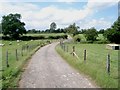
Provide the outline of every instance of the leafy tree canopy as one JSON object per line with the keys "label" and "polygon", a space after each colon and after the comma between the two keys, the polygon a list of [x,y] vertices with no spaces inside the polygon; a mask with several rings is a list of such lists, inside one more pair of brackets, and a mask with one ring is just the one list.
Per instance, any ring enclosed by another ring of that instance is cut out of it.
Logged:
{"label": "leafy tree canopy", "polygon": [[54,22],[53,21],[50,25],[50,32],[53,32],[57,27],[56,23]]}
{"label": "leafy tree canopy", "polygon": [[94,28],[91,28],[87,30],[84,32],[84,36],[85,36],[87,41],[95,41],[98,36],[97,30],[93,27]]}
{"label": "leafy tree canopy", "polygon": [[0,35],[2,32],[2,26],[0,22]]}
{"label": "leafy tree canopy", "polygon": [[103,37],[106,37],[110,42],[119,43],[120,43],[120,39],[119,41],[120,37],[120,15],[116,21],[115,21],[111,27],[111,28],[106,29],[103,35],[105,36]]}
{"label": "leafy tree canopy", "polygon": [[78,32],[78,29],[81,27],[75,25],[77,24],[73,23],[72,25],[70,25],[66,28],[65,29],[67,33],[73,34],[74,37]]}
{"label": "leafy tree canopy", "polygon": [[25,26],[25,23],[20,21],[21,17],[21,15],[19,14],[10,14],[6,16],[3,16],[2,19],[2,31],[4,36],[9,35],[11,38],[18,39],[20,35],[26,34],[26,30],[24,26]]}

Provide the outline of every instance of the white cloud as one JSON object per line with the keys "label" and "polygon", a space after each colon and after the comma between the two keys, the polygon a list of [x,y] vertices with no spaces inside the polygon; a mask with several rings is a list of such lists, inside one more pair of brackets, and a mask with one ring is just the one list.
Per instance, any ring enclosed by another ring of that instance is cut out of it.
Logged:
{"label": "white cloud", "polygon": [[120,0],[0,0],[0,2],[88,2],[86,1],[93,2],[118,2]]}
{"label": "white cloud", "polygon": [[[96,27],[98,29],[105,29],[111,27],[111,22],[110,21],[105,19],[106,18],[101,18],[98,20],[99,19],[95,20],[97,19],[92,19],[86,20],[82,22],[80,22],[80,28],[85,29],[91,28],[92,27]],[[113,22],[112,21],[112,23],[113,23]]]}
{"label": "white cloud", "polygon": [[33,4],[29,3],[0,3],[3,5],[0,5],[4,8],[2,8],[2,12],[0,12],[4,15],[6,15],[10,13],[19,13],[21,14],[23,18],[22,21],[26,21],[25,22],[27,26],[26,27],[32,28],[49,27],[48,23],[49,24],[54,21],[55,22],[59,24],[70,24],[79,20],[83,19],[90,14],[90,11],[86,9],[84,10],[68,9],[61,9],[54,6],[51,6],[45,7],[41,9],[37,6]]}
{"label": "white cloud", "polygon": [[[67,9],[61,9],[52,5],[53,6],[49,6],[42,8],[41,8],[35,4],[31,3],[14,3],[8,2],[4,3],[0,3],[0,15],[8,15],[10,13],[20,13],[22,16],[22,22],[23,20],[26,24],[27,29],[33,29],[31,28],[40,29],[45,29],[49,28],[50,23],[52,22],[56,22],[59,28],[60,27],[66,27],[66,25],[72,24],[72,23],[81,21],[82,20],[87,19],[85,18],[93,14],[94,14],[95,11],[104,7],[104,8],[109,6],[114,4],[112,3],[110,3],[106,5],[106,3],[97,3],[97,4],[93,2],[91,4],[91,0],[89,0],[87,4],[84,8],[85,9],[79,9],[81,10],[75,9],[71,9],[73,8]],[[96,27],[98,25],[105,24],[102,26],[106,25],[105,27],[110,25],[110,23],[106,21],[102,20],[98,20],[100,21],[98,23],[97,20],[93,20],[87,24],[87,26],[89,26],[91,27],[92,25]],[[86,27],[86,23],[85,21],[83,25],[82,27]],[[70,2],[74,2],[77,0],[70,0]],[[59,0],[57,1],[61,2],[64,0]],[[67,2],[69,1],[64,1]],[[96,24],[97,23],[99,24]]]}
{"label": "white cloud", "polygon": [[118,3],[119,0],[103,0],[105,1],[97,0],[88,0],[88,2],[86,6],[84,7],[86,8],[94,10],[98,10],[102,9],[107,8],[114,5]]}
{"label": "white cloud", "polygon": [[87,0],[0,0],[0,2],[87,2]]}

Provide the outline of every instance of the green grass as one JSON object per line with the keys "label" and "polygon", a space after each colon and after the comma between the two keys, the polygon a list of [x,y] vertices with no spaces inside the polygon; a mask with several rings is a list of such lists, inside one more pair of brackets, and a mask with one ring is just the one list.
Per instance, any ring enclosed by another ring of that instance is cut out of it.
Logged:
{"label": "green grass", "polygon": [[[98,34],[97,40],[105,40],[105,39],[103,35],[104,34]],[[86,39],[84,35],[83,34],[79,34],[79,36],[80,36],[82,41],[86,41]]]}
{"label": "green grass", "polygon": [[102,35],[104,34],[98,34],[98,35],[97,39],[100,40],[105,40],[104,36]]}
{"label": "green grass", "polygon": [[0,34],[0,36],[3,36],[3,34]]}
{"label": "green grass", "polygon": [[[83,73],[91,77],[97,84],[99,86],[103,88],[117,88],[118,86],[118,51],[115,51],[106,49],[106,45],[104,44],[81,44],[67,43],[66,45],[68,46],[69,50],[69,52],[64,52],[59,45],[56,48],[57,52],[72,66],[78,70],[78,71]],[[110,53],[111,57],[111,68],[110,77],[106,71],[106,62],[107,54]],[[79,59],[76,59],[78,58],[72,56],[70,53],[72,52],[72,47],[75,46],[76,50],[76,54],[78,55]],[[87,51],[87,59],[85,64],[84,61],[83,56],[84,58],[83,52],[85,48]]]}
{"label": "green grass", "polygon": [[48,38],[50,36],[57,36],[66,35],[63,33],[45,33],[41,34],[37,33],[39,34],[27,34],[23,36],[45,36],[45,38]]}
{"label": "green grass", "polygon": [[[27,61],[38,48],[40,48],[40,46],[44,44],[45,45],[46,43],[47,45],[46,40],[35,40],[31,41],[23,41],[19,42],[19,46],[18,43],[15,41],[3,41],[1,42],[5,44],[5,46],[1,47],[0,48],[2,48],[2,59],[0,59],[2,63],[2,70],[4,70],[0,72],[1,74],[2,72],[2,77],[0,77],[0,78],[2,81],[2,88],[11,88],[16,87],[18,86],[18,82],[20,77],[20,73],[23,71],[21,71],[23,67]],[[25,49],[23,52],[23,57],[21,53],[22,47],[22,46],[26,46],[26,44],[30,46],[32,48],[27,49],[29,50]],[[8,51],[8,59],[9,67],[6,66],[6,51]],[[18,52],[18,60],[17,62],[15,52],[16,48]],[[9,45],[10,42],[12,42],[12,45]],[[0,53],[1,55],[1,51]]]}
{"label": "green grass", "polygon": [[80,38],[81,36],[81,41],[86,41],[86,39],[84,35],[83,34],[79,34]]}

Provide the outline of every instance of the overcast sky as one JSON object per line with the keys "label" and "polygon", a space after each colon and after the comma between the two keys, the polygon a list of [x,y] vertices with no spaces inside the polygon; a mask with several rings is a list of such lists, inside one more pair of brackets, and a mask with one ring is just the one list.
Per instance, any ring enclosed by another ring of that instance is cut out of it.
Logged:
{"label": "overcast sky", "polygon": [[57,24],[57,28],[63,28],[68,26],[69,25],[74,23],[75,22],[81,29],[94,27],[99,30],[104,28],[105,29],[110,27],[117,18],[118,16],[118,0],[107,0],[103,2],[102,0],[63,0],[34,0],[34,3],[33,0],[26,0],[24,3],[24,0],[19,0],[21,1],[15,0],[1,0],[0,3],[0,21],[2,20],[2,16],[5,15],[9,15],[7,14],[14,13],[12,14],[18,13],[22,15],[22,21],[25,22],[26,26],[25,26],[27,30],[30,29],[44,30],[49,28],[50,24],[50,23],[54,22]]}

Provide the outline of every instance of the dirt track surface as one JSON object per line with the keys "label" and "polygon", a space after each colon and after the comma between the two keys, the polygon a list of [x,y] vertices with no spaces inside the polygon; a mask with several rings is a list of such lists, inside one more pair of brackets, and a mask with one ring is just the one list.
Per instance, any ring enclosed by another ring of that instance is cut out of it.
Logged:
{"label": "dirt track surface", "polygon": [[60,57],[55,50],[55,46],[59,43],[54,43],[47,45],[38,50],[32,57],[29,63],[29,64],[26,69],[22,76],[22,77],[19,83],[20,84],[19,87],[22,88],[96,88],[96,86],[91,83],[86,77],[80,74],[74,69],[70,66]]}

